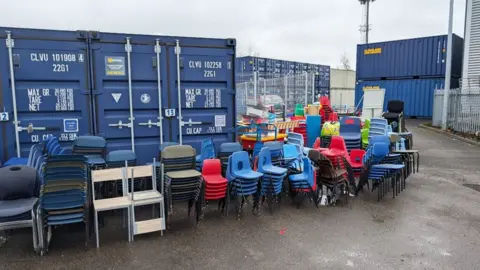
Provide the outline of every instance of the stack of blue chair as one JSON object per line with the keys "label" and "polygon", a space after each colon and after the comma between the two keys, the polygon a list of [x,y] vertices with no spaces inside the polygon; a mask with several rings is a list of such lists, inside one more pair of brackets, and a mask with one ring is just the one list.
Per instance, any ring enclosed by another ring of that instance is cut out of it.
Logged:
{"label": "stack of blue chair", "polygon": [[240,198],[246,199],[245,198],[250,195],[254,197],[253,210],[259,211],[260,187],[259,182],[263,175],[264,174],[252,170],[248,153],[245,151],[240,151],[232,154],[229,158],[228,166],[226,176],[229,182],[230,190],[230,194],[236,198],[237,216],[239,218],[243,204],[243,200],[240,206]]}
{"label": "stack of blue chair", "polygon": [[391,186],[393,189],[393,197],[399,193],[399,191],[403,189],[405,185],[405,177],[403,173],[406,165],[399,163],[389,163],[390,149],[390,144],[383,142],[375,142],[372,146],[368,148],[363,160],[366,168],[367,168],[361,178],[368,183],[368,180],[372,180],[372,192],[376,187],[378,191],[377,200],[380,200],[389,190]]}
{"label": "stack of blue chair", "polygon": [[[388,135],[388,123],[386,119],[380,118],[372,118],[370,123],[369,134],[369,141],[371,137],[376,136]],[[370,145],[370,140],[369,143]]]}
{"label": "stack of blue chair", "polygon": [[107,146],[106,140],[102,137],[98,136],[79,136],[74,142],[72,152],[75,154],[80,154],[86,156],[88,164],[93,168],[101,168],[105,167],[106,163],[105,159]]}
{"label": "stack of blue chair", "polygon": [[266,142],[264,145],[264,147],[268,148],[270,150],[271,156],[271,161],[273,165],[278,166],[281,164],[282,159],[282,155],[283,147],[284,143],[282,142],[275,141],[271,142]]}
{"label": "stack of blue chair", "polygon": [[242,151],[242,147],[240,143],[236,142],[231,142],[233,143],[222,143],[219,150],[218,157],[220,159],[222,166],[222,176],[226,178],[226,173],[228,165],[228,160],[231,155],[235,152]]}
{"label": "stack of blue chair", "polygon": [[216,158],[215,147],[214,143],[212,139],[207,139],[202,141],[201,146],[201,150],[200,154],[196,156],[196,169],[201,172],[201,168],[203,164],[203,161],[206,159]]}
{"label": "stack of blue chair", "polygon": [[173,209],[173,203],[179,201],[188,201],[188,214],[190,215],[191,209],[195,204],[196,220],[198,223],[203,212],[204,192],[205,188],[203,178],[200,172],[197,171],[195,166],[196,156],[195,149],[188,145],[176,145],[167,147],[162,151],[161,156],[162,156],[161,163],[163,166],[163,174],[165,178],[165,192],[167,200],[165,205],[167,209]]}
{"label": "stack of blue chair", "polygon": [[340,136],[343,136],[348,151],[355,149],[361,149],[361,119],[356,117],[342,117],[340,120]]}
{"label": "stack of blue chair", "polygon": [[260,152],[258,160],[258,165],[257,172],[263,173],[261,195],[267,196],[267,202],[271,211],[273,203],[270,199],[274,196],[278,196],[282,192],[283,182],[287,174],[287,169],[272,165],[272,155],[270,149],[265,146]]}
{"label": "stack of blue chair", "polygon": [[135,153],[131,150],[114,150],[116,151],[110,151],[106,158],[106,164],[108,168],[120,168],[125,166],[125,162],[126,160],[129,167],[136,166],[137,157]]}
{"label": "stack of blue chair", "polygon": [[87,245],[89,234],[89,217],[88,184],[87,182],[89,169],[86,157],[79,155],[55,155],[47,158],[42,170],[42,185],[40,189],[39,205],[41,213],[38,219],[41,223],[41,229],[40,236],[43,252],[47,252],[50,239],[51,231],[52,226],[64,225],[78,223],[85,223],[85,230],[86,234],[85,245]]}
{"label": "stack of blue chair", "polygon": [[[313,167],[309,158],[304,156],[301,161],[303,165],[303,171],[298,174],[293,174],[289,175],[289,179],[290,187],[291,191],[295,194],[303,193],[309,195],[310,198],[315,204],[318,208],[318,204],[317,202],[318,196],[316,196],[316,186],[315,182],[316,180],[314,174]],[[301,206],[300,205],[301,201],[297,201],[297,207]]]}
{"label": "stack of blue chair", "polygon": [[299,133],[289,132],[287,136],[287,142],[288,144],[292,144],[297,146],[300,152],[300,153],[304,153],[304,140],[303,135]]}
{"label": "stack of blue chair", "polygon": [[299,171],[301,171],[303,167],[302,158],[303,156],[298,146],[293,144],[285,144],[282,151],[283,159],[282,167],[289,169],[293,169]]}
{"label": "stack of blue chair", "polygon": [[66,154],[67,152],[65,148],[64,150],[61,146],[57,137],[52,136],[46,139],[44,143],[45,143],[45,154],[50,155],[57,155]]}
{"label": "stack of blue chair", "polygon": [[[375,136],[371,138],[369,142],[369,146],[366,151],[371,150],[371,148],[377,143],[382,143],[386,144],[391,150],[391,142],[389,136],[385,135],[381,135],[383,136]],[[386,163],[399,164],[403,163],[402,156],[401,154],[395,154],[389,153],[384,157],[383,162]]]}

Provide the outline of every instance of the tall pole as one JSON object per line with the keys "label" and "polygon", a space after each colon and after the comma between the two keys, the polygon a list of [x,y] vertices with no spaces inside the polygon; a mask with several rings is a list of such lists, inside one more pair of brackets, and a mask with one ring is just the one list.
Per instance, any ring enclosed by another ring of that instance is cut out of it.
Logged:
{"label": "tall pole", "polygon": [[365,28],[366,34],[366,44],[370,43],[369,42],[369,6],[370,0],[367,0],[366,5],[366,30]]}
{"label": "tall pole", "polygon": [[449,95],[451,75],[452,50],[453,36],[453,20],[454,4],[454,0],[450,0],[449,17],[448,35],[447,52],[446,70],[445,79],[445,87],[443,108],[442,115],[442,129],[445,130],[447,129],[447,124],[449,99]]}

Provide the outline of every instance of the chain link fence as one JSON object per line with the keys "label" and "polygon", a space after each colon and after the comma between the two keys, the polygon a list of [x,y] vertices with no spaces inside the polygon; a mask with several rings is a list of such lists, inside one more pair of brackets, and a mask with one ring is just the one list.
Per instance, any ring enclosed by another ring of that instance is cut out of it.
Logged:
{"label": "chain link fence", "polygon": [[[476,83],[473,83],[463,80],[461,88],[449,90],[449,103],[447,115],[447,127],[455,131],[470,134],[478,135],[480,132],[480,84]],[[435,91],[434,96],[433,116],[432,119],[432,125],[437,126],[441,126],[442,122],[443,103],[445,91],[443,88]]]}
{"label": "chain link fence", "polygon": [[268,105],[284,105],[287,112],[292,112],[295,108],[296,104],[300,104],[304,106],[311,104],[317,101],[315,86],[315,73],[290,74],[283,76],[268,78],[264,78],[257,72],[245,73],[237,74],[236,79],[236,108],[237,116],[245,114],[248,106],[255,106],[259,104]]}

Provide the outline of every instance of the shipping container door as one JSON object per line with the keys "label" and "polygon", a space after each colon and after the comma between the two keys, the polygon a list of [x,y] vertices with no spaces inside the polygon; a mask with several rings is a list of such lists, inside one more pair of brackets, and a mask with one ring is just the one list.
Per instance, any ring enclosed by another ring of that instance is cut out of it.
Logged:
{"label": "shipping container door", "polygon": [[[153,157],[158,157],[160,140],[169,141],[168,132],[163,132],[163,137],[159,137],[166,121],[159,122],[160,113],[164,110],[159,106],[160,102],[158,92],[162,93],[162,105],[168,96],[164,90],[165,78],[167,73],[165,63],[165,52],[163,46],[156,51],[156,41],[154,37],[146,41],[138,42],[134,36],[128,39],[129,45],[127,43],[127,35],[102,34],[101,39],[92,40],[92,67],[94,71],[94,98],[96,130],[96,134],[103,136],[107,139],[109,151],[118,150],[134,150],[137,155],[137,163],[142,164],[152,161]],[[160,74],[156,67],[160,61]],[[161,61],[156,60],[159,55]]]}
{"label": "shipping container door", "polygon": [[[51,136],[57,136],[60,141],[65,142],[73,141],[77,136],[91,133],[90,101],[87,59],[87,44],[84,32],[69,32],[20,29],[0,29],[1,34],[0,67],[0,109],[2,113],[1,132],[1,143],[2,150],[1,157],[2,161],[18,156],[27,157],[32,144],[40,142]],[[72,143],[61,143],[69,147]],[[18,122],[14,124],[16,114]],[[10,34],[3,34],[10,30]]]}
{"label": "shipping container door", "polygon": [[[234,141],[235,113],[235,96],[232,64],[234,60],[234,47],[216,48],[211,48],[192,45],[183,47],[180,40],[179,48],[171,47],[168,51],[170,60],[169,64],[170,78],[169,92],[170,94],[171,108],[176,110],[177,116],[176,120],[172,120],[171,131],[173,135],[173,140],[183,144],[192,145],[199,153],[201,141],[212,137],[217,149],[222,143]],[[178,76],[180,72],[180,85],[178,85]],[[180,55],[174,52],[180,50]]]}

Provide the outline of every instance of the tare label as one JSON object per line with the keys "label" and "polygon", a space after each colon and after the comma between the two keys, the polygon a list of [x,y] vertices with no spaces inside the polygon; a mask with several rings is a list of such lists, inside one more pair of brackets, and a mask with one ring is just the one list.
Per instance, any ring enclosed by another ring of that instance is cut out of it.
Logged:
{"label": "tare label", "polygon": [[184,108],[222,108],[222,93],[221,89],[210,89],[190,88],[186,88],[185,91],[184,104]]}
{"label": "tare label", "polygon": [[26,90],[28,101],[28,110],[34,112],[41,111],[42,109],[46,110],[63,111],[75,111],[74,90],[71,88],[52,88],[54,89],[46,88],[28,88]]}

